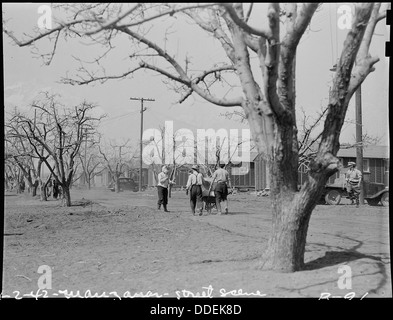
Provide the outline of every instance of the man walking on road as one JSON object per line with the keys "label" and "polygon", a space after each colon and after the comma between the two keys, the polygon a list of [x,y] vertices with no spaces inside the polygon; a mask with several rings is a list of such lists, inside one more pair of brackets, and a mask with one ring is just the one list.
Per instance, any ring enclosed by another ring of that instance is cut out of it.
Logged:
{"label": "man walking on road", "polygon": [[201,173],[200,174],[199,169],[197,165],[193,165],[192,168],[192,172],[189,176],[186,187],[186,194],[190,193],[190,204],[192,213],[195,215],[195,208],[197,208],[199,215],[202,215],[202,191],[203,177]]}
{"label": "man walking on road", "polygon": [[220,163],[220,168],[216,170],[213,174],[212,179],[212,184],[215,180],[217,183],[214,190],[216,199],[216,207],[219,215],[222,214],[221,206],[221,202],[224,202],[225,208],[225,214],[229,213],[228,212],[228,202],[227,198],[228,194],[228,185],[230,189],[231,187],[232,189],[231,184],[230,177],[228,172],[225,168],[225,164],[224,163]]}
{"label": "man walking on road", "polygon": [[159,210],[161,209],[161,205],[163,205],[165,213],[166,212],[171,212],[167,209],[168,199],[168,188],[169,184],[174,184],[174,181],[170,181],[168,174],[168,168],[165,166],[162,167],[162,172],[159,173],[157,178],[158,178],[157,188],[158,192],[158,200],[157,205],[158,205],[157,209]]}

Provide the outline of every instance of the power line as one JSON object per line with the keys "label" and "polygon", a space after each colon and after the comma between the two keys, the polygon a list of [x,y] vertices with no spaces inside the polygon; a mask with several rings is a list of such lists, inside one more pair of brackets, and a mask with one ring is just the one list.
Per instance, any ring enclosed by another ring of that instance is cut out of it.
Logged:
{"label": "power line", "polygon": [[111,123],[108,123],[114,120],[118,120],[117,119],[131,115],[136,113],[140,111],[139,110],[135,110],[135,111],[130,112],[120,115],[116,116],[106,119],[105,119],[101,121],[101,125],[104,126]]}

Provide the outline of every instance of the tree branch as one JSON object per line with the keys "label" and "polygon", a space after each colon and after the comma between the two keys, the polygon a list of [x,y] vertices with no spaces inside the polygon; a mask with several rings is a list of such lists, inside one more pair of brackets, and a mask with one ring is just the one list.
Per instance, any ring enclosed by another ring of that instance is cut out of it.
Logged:
{"label": "tree branch", "polygon": [[251,34],[263,37],[269,40],[273,39],[273,35],[270,30],[267,30],[257,29],[247,24],[244,20],[239,17],[236,11],[231,3],[220,3],[220,5],[224,7],[231,18],[235,24],[239,26],[242,30],[250,34]]}
{"label": "tree branch", "polygon": [[177,78],[177,81],[182,81],[186,84],[195,92],[203,98],[208,101],[217,105],[226,107],[239,106],[241,103],[241,99],[235,99],[229,100],[222,98],[215,97],[210,94],[201,88],[189,78],[185,71],[176,60],[172,57],[165,51],[157,45],[141,35],[134,32],[128,28],[117,28],[118,30],[123,32],[127,34],[148,46],[150,48],[154,50],[162,57],[168,62],[169,62],[179,75],[179,78]]}
{"label": "tree branch", "polygon": [[372,11],[373,3],[362,3],[357,5],[355,12],[355,16],[351,30],[348,32],[341,55],[340,59],[337,65],[337,70],[333,82],[333,86],[329,100],[328,111],[324,126],[318,153],[314,167],[314,171],[317,172],[326,167],[330,162],[326,160],[336,156],[339,149],[339,134],[343,125],[349,102],[351,95],[347,88],[350,86],[350,79],[353,66]]}

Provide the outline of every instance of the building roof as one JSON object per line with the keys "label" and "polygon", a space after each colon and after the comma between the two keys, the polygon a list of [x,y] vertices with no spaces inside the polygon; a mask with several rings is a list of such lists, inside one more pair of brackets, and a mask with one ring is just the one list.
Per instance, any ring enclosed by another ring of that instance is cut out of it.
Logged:
{"label": "building roof", "polygon": [[[388,146],[368,145],[363,148],[363,158],[371,158],[388,159],[389,157],[389,148]],[[355,158],[356,156],[356,149],[357,148],[353,147],[352,148],[344,149],[340,149],[337,154],[338,157],[348,157]]]}
{"label": "building roof", "polygon": [[[390,158],[389,147],[387,146],[372,145],[368,145],[363,148],[363,157],[366,158],[389,159]],[[356,158],[356,149],[357,148],[353,147],[352,148],[344,149],[340,149],[337,154],[337,157],[350,158]],[[256,152],[257,151],[251,151],[250,154],[250,158],[251,162],[258,160],[257,158],[261,155]]]}

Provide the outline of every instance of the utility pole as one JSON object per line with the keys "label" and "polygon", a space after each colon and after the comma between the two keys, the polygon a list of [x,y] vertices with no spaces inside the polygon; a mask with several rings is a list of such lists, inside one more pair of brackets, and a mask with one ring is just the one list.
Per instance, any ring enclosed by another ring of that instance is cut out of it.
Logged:
{"label": "utility pole", "polygon": [[135,98],[131,97],[130,100],[137,100],[141,101],[141,109],[140,111],[141,115],[140,134],[140,168],[139,173],[140,171],[139,178],[139,190],[141,193],[142,189],[142,159],[143,143],[142,139],[143,135],[143,112],[146,111],[146,108],[144,108],[143,103],[145,101],[155,101],[155,99],[145,98]]}
{"label": "utility pole", "polygon": [[356,160],[357,168],[363,175],[360,187],[359,204],[362,205],[364,204],[364,185],[363,162],[363,153],[362,130],[362,115],[361,92],[361,84],[355,92],[355,104],[356,112],[355,116],[356,126]]}
{"label": "utility pole", "polygon": [[[362,125],[362,113],[361,94],[362,96],[361,89],[361,84],[355,92],[355,111],[356,133],[356,164],[357,168],[362,174],[362,180],[360,186],[359,204],[362,205],[364,204],[364,185],[363,162],[363,148]],[[335,72],[337,69],[337,63],[329,70]]]}

